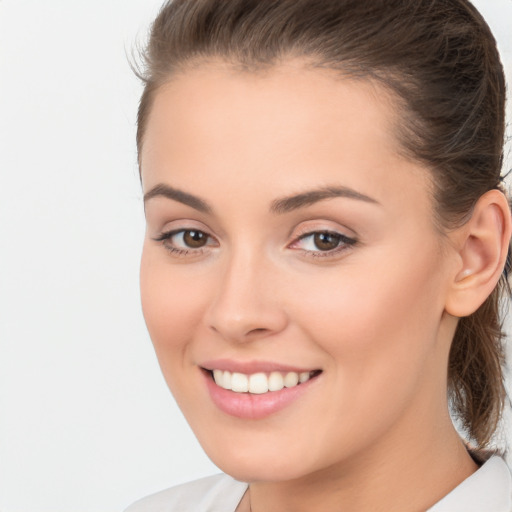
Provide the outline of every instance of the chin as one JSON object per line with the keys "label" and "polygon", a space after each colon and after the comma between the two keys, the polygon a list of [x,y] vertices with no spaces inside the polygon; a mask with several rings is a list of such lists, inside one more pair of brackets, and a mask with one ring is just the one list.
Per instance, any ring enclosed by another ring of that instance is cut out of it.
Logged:
{"label": "chin", "polygon": [[260,442],[241,442],[231,437],[224,439],[220,436],[216,436],[204,441],[198,436],[205,452],[215,465],[225,473],[240,481],[249,483],[262,482],[283,482],[302,478],[321,469],[315,466],[315,460],[310,459],[312,453],[307,447],[307,443],[298,443],[294,446],[289,444],[290,438],[288,434],[287,439],[277,436],[267,440],[260,438]]}
{"label": "chin", "polygon": [[296,466],[292,467],[290,463],[276,463],[275,456],[263,461],[258,458],[257,460],[241,460],[237,459],[216,461],[212,458],[213,462],[225,473],[231,476],[236,480],[249,483],[266,482],[281,482],[295,480],[305,476],[310,473],[306,468]]}

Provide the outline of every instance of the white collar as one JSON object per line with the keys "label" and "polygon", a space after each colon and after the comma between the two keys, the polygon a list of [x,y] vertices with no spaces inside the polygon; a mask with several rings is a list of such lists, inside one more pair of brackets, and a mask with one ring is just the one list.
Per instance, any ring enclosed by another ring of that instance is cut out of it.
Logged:
{"label": "white collar", "polygon": [[497,456],[493,456],[486,462],[473,474],[465,480],[439,502],[426,512],[512,512],[512,478],[510,470],[504,460]]}

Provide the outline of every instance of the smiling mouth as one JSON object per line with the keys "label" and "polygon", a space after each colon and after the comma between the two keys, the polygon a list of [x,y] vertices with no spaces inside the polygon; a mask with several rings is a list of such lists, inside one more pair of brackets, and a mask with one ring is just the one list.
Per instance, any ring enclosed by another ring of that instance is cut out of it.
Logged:
{"label": "smiling mouth", "polygon": [[285,388],[294,388],[316,377],[322,373],[322,370],[317,370],[301,372],[283,372],[273,371],[268,373],[262,372],[247,374],[217,369],[210,370],[204,369],[211,377],[217,386],[226,390],[238,393],[245,393],[258,395],[280,391]]}

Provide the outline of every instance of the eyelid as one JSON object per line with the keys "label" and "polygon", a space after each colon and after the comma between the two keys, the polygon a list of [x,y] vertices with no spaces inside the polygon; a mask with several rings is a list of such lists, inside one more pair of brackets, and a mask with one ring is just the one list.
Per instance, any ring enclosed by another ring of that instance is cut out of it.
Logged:
{"label": "eyelid", "polygon": [[354,237],[350,237],[344,234],[334,230],[330,229],[316,229],[318,230],[313,230],[300,235],[294,238],[291,245],[317,234],[326,234],[333,235],[340,238],[343,241],[348,244],[353,244],[357,242],[357,241]]}
{"label": "eyelid", "polygon": [[[359,242],[355,236],[349,236],[337,229],[330,228],[319,226],[318,227],[308,226],[299,231],[294,237],[292,242],[287,247],[291,249],[302,251],[305,256],[312,257],[318,257],[333,258],[348,250]],[[329,234],[338,238],[339,243],[335,248],[328,250],[317,250],[305,249],[297,246],[301,243],[299,242],[318,234]]]}
{"label": "eyelid", "polygon": [[160,234],[154,237],[153,240],[158,241],[162,241],[167,240],[173,237],[178,234],[182,233],[191,232],[198,232],[202,233],[207,236],[209,240],[214,240],[216,241],[215,237],[203,229],[199,229],[194,227],[179,228],[166,230],[162,230]]}
{"label": "eyelid", "polygon": [[[200,229],[194,226],[186,226],[182,225],[173,229],[162,230],[158,236],[152,238],[154,241],[162,245],[164,249],[168,251],[173,257],[189,257],[200,256],[213,247],[218,247],[218,240],[205,229]],[[184,235],[186,232],[195,232],[193,231],[203,233],[207,238],[206,244],[204,246],[196,247],[190,247],[185,244],[179,245],[172,239],[176,236],[180,234]]]}
{"label": "eyelid", "polygon": [[196,230],[211,234],[211,229],[206,224],[194,218],[178,217],[172,220],[170,219],[155,219],[152,223],[148,222],[148,226],[152,226],[155,232],[162,233],[168,233],[172,231],[192,230]]}
{"label": "eyelid", "polygon": [[320,219],[318,220],[314,220],[307,222],[303,222],[293,229],[290,235],[293,239],[297,239],[303,236],[318,233],[332,233],[341,235],[347,238],[357,238],[356,233],[351,229],[335,221],[331,221],[328,219]]}
{"label": "eyelid", "polygon": [[[353,246],[358,243],[357,237],[345,234],[344,231],[353,231],[347,229],[337,228],[329,226],[327,222],[307,223],[296,228],[292,241],[288,243],[286,247],[293,250],[300,250],[305,256],[328,257],[333,257],[349,249]],[[162,229],[158,235],[151,238],[156,242],[160,243],[163,247],[176,256],[196,256],[208,251],[213,247],[219,247],[220,244],[217,238],[211,234],[210,230],[199,226],[192,220],[190,224],[180,221],[167,223],[167,228]],[[327,234],[334,237],[333,243],[338,242],[333,248],[323,248],[318,246],[318,239],[314,243],[317,249],[300,247],[303,241],[318,234]],[[183,239],[179,242],[173,237],[182,234],[182,238],[188,232],[194,232],[194,231],[202,233],[206,236],[206,243],[198,247],[189,246]]]}

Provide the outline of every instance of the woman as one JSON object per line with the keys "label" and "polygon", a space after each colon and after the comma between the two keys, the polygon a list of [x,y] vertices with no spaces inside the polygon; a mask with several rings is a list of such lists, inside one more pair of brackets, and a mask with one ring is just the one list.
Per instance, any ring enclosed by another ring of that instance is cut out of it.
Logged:
{"label": "woman", "polygon": [[[504,401],[501,334],[498,303],[506,285],[505,274],[512,222],[500,175],[503,153],[505,82],[494,39],[479,13],[467,0],[177,0],[165,5],[153,25],[146,56],[145,87],[139,110],[137,141],[147,223],[141,269],[143,313],[166,381],[208,456],[226,473],[169,490],[136,503],[129,512],[159,510],[266,511],[508,511],[512,509],[511,474],[502,459],[483,454],[499,422]],[[451,421],[450,409],[472,447],[462,441]]]}

